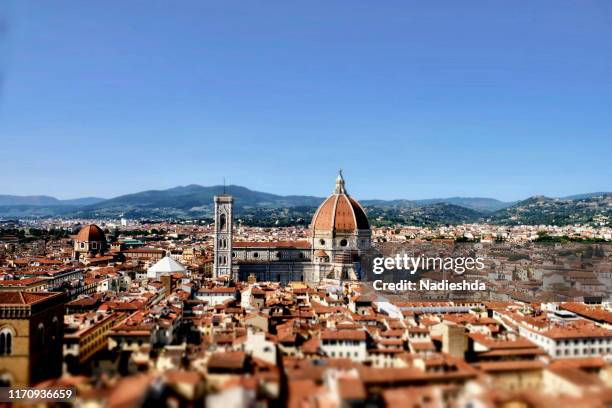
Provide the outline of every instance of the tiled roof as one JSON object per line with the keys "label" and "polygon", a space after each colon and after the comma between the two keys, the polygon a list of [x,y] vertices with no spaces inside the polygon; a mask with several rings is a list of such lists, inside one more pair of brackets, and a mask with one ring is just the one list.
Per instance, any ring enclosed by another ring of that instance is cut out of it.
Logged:
{"label": "tiled roof", "polygon": [[220,352],[212,355],[208,361],[208,367],[211,368],[239,369],[243,368],[245,364],[246,358],[246,354],[243,352]]}
{"label": "tiled roof", "polygon": [[358,202],[345,194],[333,194],[323,202],[316,212],[311,225],[313,231],[323,231],[352,232],[359,230],[369,229],[370,227],[367,217],[364,210]]}
{"label": "tiled roof", "polygon": [[62,293],[46,292],[0,292],[0,305],[31,305],[45,300],[50,298],[62,296]]}
{"label": "tiled roof", "polygon": [[366,332],[362,330],[341,330],[337,331],[331,330],[324,330],[321,334],[321,338],[325,340],[357,340],[366,341]]}
{"label": "tiled roof", "polygon": [[79,232],[76,237],[76,241],[81,242],[105,242],[106,240],[104,232],[95,224],[89,224],[91,225],[84,226]]}

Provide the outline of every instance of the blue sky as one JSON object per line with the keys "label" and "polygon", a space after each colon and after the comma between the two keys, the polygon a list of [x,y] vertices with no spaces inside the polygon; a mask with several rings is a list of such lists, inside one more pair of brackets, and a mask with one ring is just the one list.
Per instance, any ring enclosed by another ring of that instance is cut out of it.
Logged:
{"label": "blue sky", "polygon": [[221,184],[224,175],[229,182],[272,193],[326,195],[332,190],[337,168],[343,168],[349,192],[359,198],[425,198],[455,196],[487,196],[511,201],[537,194],[556,196],[612,189],[612,2],[607,0],[457,1],[247,1],[235,2],[179,1],[10,1],[0,5],[0,160],[0,194],[46,194],[67,198],[92,195],[106,197],[143,190],[195,183],[204,185]]}

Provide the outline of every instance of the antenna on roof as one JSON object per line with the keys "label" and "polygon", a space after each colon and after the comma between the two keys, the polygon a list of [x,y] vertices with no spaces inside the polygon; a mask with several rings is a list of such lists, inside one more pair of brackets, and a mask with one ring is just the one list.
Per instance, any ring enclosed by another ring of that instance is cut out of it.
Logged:
{"label": "antenna on roof", "polygon": [[224,176],[223,178],[223,193],[225,196],[226,192],[226,180]]}

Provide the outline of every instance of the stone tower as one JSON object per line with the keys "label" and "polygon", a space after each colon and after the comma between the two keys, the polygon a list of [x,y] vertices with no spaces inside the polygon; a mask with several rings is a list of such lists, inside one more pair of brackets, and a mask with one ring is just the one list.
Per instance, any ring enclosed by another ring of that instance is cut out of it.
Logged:
{"label": "stone tower", "polygon": [[214,213],[215,217],[215,224],[214,235],[215,239],[214,246],[214,277],[221,275],[231,275],[232,271],[232,244],[233,210],[233,198],[231,195],[223,194],[214,197],[215,209]]}

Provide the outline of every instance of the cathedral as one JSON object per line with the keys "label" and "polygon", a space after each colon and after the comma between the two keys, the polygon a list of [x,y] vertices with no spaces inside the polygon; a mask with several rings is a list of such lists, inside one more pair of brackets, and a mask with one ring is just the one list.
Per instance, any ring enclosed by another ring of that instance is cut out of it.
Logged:
{"label": "cathedral", "polygon": [[363,266],[371,248],[371,230],[366,214],[362,206],[347,193],[344,179],[340,170],[333,193],[319,206],[310,225],[309,240],[265,242],[257,241],[233,241],[233,197],[226,194],[215,196],[214,265],[214,276],[231,275],[235,280],[246,281],[252,279],[259,281],[275,281],[283,283],[298,281],[314,284],[324,281],[359,280],[363,274]]}

